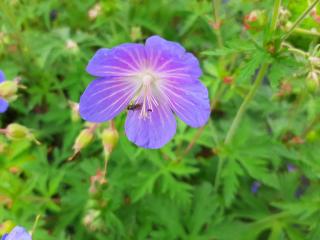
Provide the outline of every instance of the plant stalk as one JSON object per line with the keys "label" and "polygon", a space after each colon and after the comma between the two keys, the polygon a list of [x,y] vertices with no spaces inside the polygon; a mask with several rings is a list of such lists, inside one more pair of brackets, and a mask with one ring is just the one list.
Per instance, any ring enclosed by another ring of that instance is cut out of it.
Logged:
{"label": "plant stalk", "polygon": [[286,40],[295,29],[304,19],[312,10],[320,1],[320,0],[315,0],[299,17],[293,24],[288,31],[281,39],[281,41],[282,41]]}
{"label": "plant stalk", "polygon": [[270,29],[272,33],[276,31],[278,19],[280,7],[281,7],[281,0],[275,0],[273,11],[273,13],[271,21],[271,27]]}
{"label": "plant stalk", "polygon": [[255,95],[267,71],[269,64],[270,63],[263,63],[261,67],[256,78],[252,87],[242,103],[235,117],[229,130],[227,134],[224,143],[228,145],[231,141],[238,127],[243,115],[245,112],[247,108],[249,103]]}

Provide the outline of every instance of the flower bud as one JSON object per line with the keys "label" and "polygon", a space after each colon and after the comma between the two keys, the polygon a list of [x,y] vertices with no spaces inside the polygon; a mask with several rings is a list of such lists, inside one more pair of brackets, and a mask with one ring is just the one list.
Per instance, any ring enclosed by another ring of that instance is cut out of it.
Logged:
{"label": "flower bud", "polygon": [[119,139],[119,135],[116,129],[112,127],[104,129],[101,135],[102,142],[106,153],[110,154],[113,149],[116,145]]}
{"label": "flower bud", "polygon": [[320,58],[318,57],[311,56],[310,58],[309,56],[309,60],[312,66],[319,67],[320,65]]}
{"label": "flower bud", "polygon": [[18,90],[18,82],[16,81],[5,81],[0,83],[0,96],[8,100],[8,99],[15,96]]}
{"label": "flower bud", "polygon": [[310,14],[314,20],[315,22],[320,23],[320,17],[317,13],[316,8],[314,8],[310,13]]}
{"label": "flower bud", "polygon": [[292,28],[293,24],[292,22],[288,21],[284,26],[284,30],[287,31]]}
{"label": "flower bud", "polygon": [[254,10],[249,13],[249,14],[245,16],[243,21],[244,27],[246,30],[250,30],[259,31],[263,28],[266,22],[266,15],[264,11],[260,10]]}
{"label": "flower bud", "polygon": [[9,139],[16,140],[32,140],[36,142],[38,144],[40,144],[40,142],[36,140],[36,139],[29,129],[24,126],[21,125],[16,123],[12,123],[11,125],[10,123],[4,131],[6,135]]}
{"label": "flower bud", "polygon": [[6,220],[8,221],[6,221],[1,224],[0,225],[0,236],[11,231],[15,225],[12,221]]}
{"label": "flower bud", "polygon": [[69,101],[69,103],[71,110],[71,118],[72,122],[78,122],[80,119],[79,108],[79,104],[75,102]]}
{"label": "flower bud", "polygon": [[310,72],[306,80],[306,82],[307,88],[310,93],[314,93],[318,90],[319,86],[319,80],[318,75],[315,71],[311,71],[313,72]]}
{"label": "flower bud", "polygon": [[21,125],[14,123],[9,125],[8,125],[6,129],[7,131],[7,136],[12,139],[16,139],[19,140],[24,139],[28,136],[29,132],[29,129]]}
{"label": "flower bud", "polygon": [[79,151],[89,145],[93,138],[93,131],[92,133],[91,129],[86,129],[82,130],[77,138],[75,143],[74,148],[77,151]]}
{"label": "flower bud", "polygon": [[314,142],[319,139],[319,136],[317,132],[313,130],[311,131],[307,134],[306,139],[308,142]]}
{"label": "flower bud", "polygon": [[275,95],[278,97],[282,97],[290,95],[292,92],[292,86],[290,82],[284,81],[282,82],[281,83],[280,89],[279,92]]}
{"label": "flower bud", "polygon": [[289,142],[290,144],[295,145],[299,145],[304,144],[304,140],[300,137],[299,136],[295,136],[291,138]]}
{"label": "flower bud", "polygon": [[93,139],[94,135],[95,134],[93,134],[96,127],[94,125],[93,127],[84,129],[82,130],[76,139],[74,145],[73,144],[74,153],[69,159],[69,160],[73,160],[76,155],[83,149],[89,145]]}
{"label": "flower bud", "polygon": [[131,30],[130,36],[131,40],[135,42],[135,41],[143,39],[142,38],[142,34],[141,29],[138,25],[138,27],[132,27]]}
{"label": "flower bud", "polygon": [[78,45],[74,40],[68,39],[66,42],[65,46],[67,50],[68,50],[72,53],[74,53],[78,52],[79,48]]}
{"label": "flower bud", "polygon": [[88,15],[89,19],[93,21],[94,20],[101,14],[101,9],[102,11],[101,5],[99,3],[95,4],[88,12]]}
{"label": "flower bud", "polygon": [[280,26],[285,26],[291,15],[290,11],[287,9],[283,7],[280,7],[278,19],[278,22]]}
{"label": "flower bud", "polygon": [[99,210],[94,209],[90,209],[86,214],[83,219],[83,221],[82,221],[85,227],[90,231],[94,231],[102,229],[104,226],[103,222],[101,218],[101,211]]}
{"label": "flower bud", "polygon": [[107,181],[105,177],[105,172],[98,169],[96,173],[96,175],[90,177],[90,184],[89,193],[93,195],[95,195],[98,191],[99,187],[107,183]]}
{"label": "flower bud", "polygon": [[225,76],[223,79],[223,83],[227,84],[225,85],[230,85],[234,82],[234,78],[231,76]]}
{"label": "flower bud", "polygon": [[9,34],[7,34],[4,32],[0,32],[0,46],[5,44],[9,44],[10,43],[10,39]]}

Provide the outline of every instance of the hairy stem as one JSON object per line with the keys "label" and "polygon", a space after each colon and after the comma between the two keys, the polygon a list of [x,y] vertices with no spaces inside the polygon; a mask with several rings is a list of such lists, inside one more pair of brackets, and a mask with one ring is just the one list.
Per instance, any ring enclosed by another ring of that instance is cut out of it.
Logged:
{"label": "hairy stem", "polygon": [[236,130],[238,127],[243,115],[245,112],[247,108],[249,103],[255,95],[265,75],[269,65],[269,63],[264,63],[261,67],[253,85],[249,92],[246,96],[239,109],[225,138],[225,144],[226,144],[230,143],[234,135]]}
{"label": "hairy stem", "polygon": [[308,35],[318,37],[320,37],[320,33],[316,30],[309,30],[297,27],[296,27],[293,32],[293,33],[297,34]]}
{"label": "hairy stem", "polygon": [[[262,64],[254,82],[249,92],[246,96],[237,112],[237,113],[226,135],[226,136],[224,143],[225,145],[229,144],[232,140],[240,123],[245,112],[250,102],[255,95],[266,73],[270,63],[266,62]],[[279,12],[281,4],[281,0],[275,0],[273,11],[273,15],[271,21],[271,27],[272,33],[276,30]],[[220,183],[221,175],[224,163],[226,159],[225,157],[220,157],[218,163],[214,186],[214,190],[218,191]]]}
{"label": "hairy stem", "polygon": [[[269,63],[264,63],[261,67],[252,87],[242,103],[237,113],[227,134],[224,142],[226,145],[230,143],[233,138],[242,118],[242,117],[246,110],[250,102],[255,95],[266,73],[269,66]],[[220,183],[221,175],[224,163],[226,159],[227,158],[221,157],[219,160],[215,179],[215,183],[214,187],[216,191],[218,190]]]}
{"label": "hairy stem", "polygon": [[[218,43],[219,48],[223,48],[224,46],[222,37],[220,27],[221,29],[221,20],[219,15],[220,9],[220,0],[212,0],[213,13],[214,17],[215,24],[217,25],[215,29],[215,31]],[[222,57],[220,59],[221,64],[222,63],[224,62],[224,61]]]}
{"label": "hairy stem", "polygon": [[31,237],[33,235],[36,229],[36,228],[41,216],[39,213],[36,217],[36,218],[31,231]]}

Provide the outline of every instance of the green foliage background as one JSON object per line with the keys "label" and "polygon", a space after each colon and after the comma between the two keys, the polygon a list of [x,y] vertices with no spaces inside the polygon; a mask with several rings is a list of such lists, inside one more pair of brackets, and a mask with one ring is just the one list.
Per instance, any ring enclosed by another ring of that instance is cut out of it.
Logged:
{"label": "green foliage background", "polygon": [[[0,116],[2,129],[13,122],[22,124],[33,130],[42,144],[38,146],[28,141],[12,141],[1,136],[0,171],[0,222],[4,223],[0,228],[1,234],[18,224],[31,229],[37,214],[42,215],[32,239],[86,239],[187,239],[198,240],[217,239],[222,240],[279,239],[320,239],[320,191],[319,187],[320,167],[320,131],[319,127],[320,113],[319,82],[310,82],[308,75],[311,70],[308,59],[277,45],[284,30],[279,27],[274,34],[269,30],[274,1],[240,0],[221,1],[219,15],[222,20],[221,31],[222,44],[218,42],[219,33],[214,28],[214,8],[211,1],[201,0],[110,0],[100,1],[101,13],[95,20],[89,20],[88,11],[98,2],[91,0],[48,0],[0,0],[0,67],[10,80],[19,75],[27,89],[19,91],[19,98],[10,104],[10,110]],[[107,184],[99,186],[96,194],[89,194],[90,179],[104,164],[103,148],[98,134],[90,145],[73,161],[66,161],[73,154],[72,145],[85,123],[72,121],[68,100],[76,102],[92,78],[85,71],[86,65],[96,50],[102,47],[110,48],[124,42],[143,42],[145,38],[154,34],[179,42],[199,58],[204,72],[202,80],[209,90],[211,99],[215,106],[212,116],[198,139],[199,130],[190,128],[179,120],[177,135],[161,150],[149,150],[138,148],[127,140],[123,128],[125,113],[115,119],[120,138],[109,160]],[[241,103],[248,92],[260,66],[266,61],[270,63],[265,77],[229,144],[224,144],[224,140]],[[312,52],[319,41],[319,24],[309,16],[299,27],[308,30],[315,28],[313,34],[295,32],[286,40],[293,46],[318,56],[318,51]],[[290,21],[294,21],[309,6],[306,0],[286,1],[281,4],[291,12]],[[243,30],[243,18],[254,10],[261,10],[262,20],[259,26],[251,31]],[[65,45],[70,38],[77,43],[78,49],[68,49]],[[231,75],[234,81],[229,85],[222,80]],[[221,174],[217,176],[218,166],[224,158]],[[257,192],[251,192],[253,185],[260,186]],[[269,48],[271,43],[276,52]],[[194,140],[192,148],[186,151]],[[90,216],[90,222],[83,221]],[[290,86],[287,92],[285,86]]]}

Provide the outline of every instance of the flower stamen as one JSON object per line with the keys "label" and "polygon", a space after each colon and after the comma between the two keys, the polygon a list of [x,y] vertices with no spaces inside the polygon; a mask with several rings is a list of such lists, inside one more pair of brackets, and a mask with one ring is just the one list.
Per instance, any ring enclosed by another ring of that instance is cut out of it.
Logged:
{"label": "flower stamen", "polygon": [[144,119],[149,118],[150,113],[153,112],[154,107],[158,106],[159,105],[157,100],[154,96],[153,92],[153,88],[156,80],[154,76],[148,73],[144,73],[140,78],[141,83],[141,87],[138,91],[138,96],[135,102],[140,103],[141,103],[141,109],[139,117],[140,118]]}

